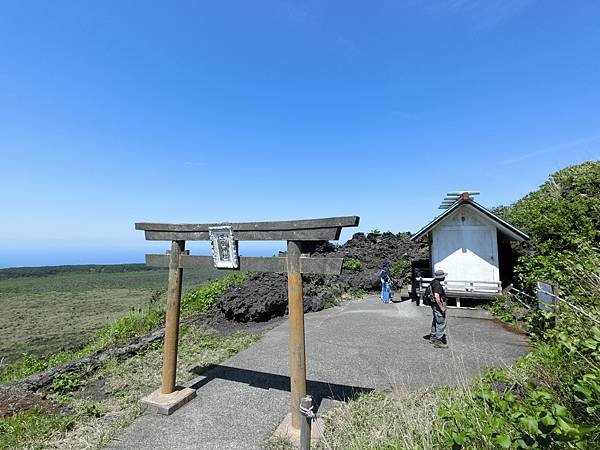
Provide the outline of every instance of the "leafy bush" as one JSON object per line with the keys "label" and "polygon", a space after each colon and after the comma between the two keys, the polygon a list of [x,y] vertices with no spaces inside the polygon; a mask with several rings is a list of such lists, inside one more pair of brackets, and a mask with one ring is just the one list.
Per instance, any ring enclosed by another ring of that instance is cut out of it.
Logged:
{"label": "leafy bush", "polygon": [[[163,291],[152,294],[148,304],[153,306],[146,312],[133,312],[100,331],[91,345],[86,348],[87,353],[107,347],[125,344],[133,337],[146,334],[158,327],[164,322],[165,315],[164,306],[157,304]],[[201,287],[184,295],[181,301],[181,314],[185,316],[205,311],[231,286],[239,283],[247,278],[247,274],[234,274],[223,278],[209,281]]]}
{"label": "leafy bush", "polygon": [[509,323],[514,323],[516,322],[511,312],[505,308],[505,305],[513,301],[510,299],[500,296],[495,298],[490,302],[484,303],[481,307],[491,312],[494,316],[503,321]]}
{"label": "leafy bush", "polygon": [[402,259],[393,263],[391,270],[392,275],[394,276],[398,276],[406,274],[411,267],[411,262],[407,260]]}
{"label": "leafy bush", "polygon": [[531,235],[531,244],[518,249],[521,255],[516,271],[522,285],[531,291],[538,279],[559,285],[568,291],[574,293],[578,287],[572,273],[565,273],[565,268],[575,262],[585,274],[589,269],[589,258],[598,252],[600,244],[600,161],[593,161],[563,169],[551,175],[548,181],[541,186],[539,190],[531,193],[511,206],[498,208],[495,212]]}
{"label": "leafy bush", "polygon": [[558,443],[569,443],[578,448],[584,444],[585,429],[575,424],[567,408],[557,403],[551,393],[545,390],[536,388],[532,383],[524,393],[515,393],[514,389],[508,388],[500,392],[494,389],[491,382],[496,381],[508,382],[509,378],[499,370],[495,375],[481,384],[472,401],[441,409],[439,415],[447,421],[443,433],[444,440],[455,448],[484,448],[488,447],[529,449],[534,448],[548,448]]}
{"label": "leafy bush", "polygon": [[134,312],[116,321],[99,332],[91,345],[86,348],[87,352],[91,352],[105,348],[126,344],[133,337],[146,334],[159,326],[163,323],[165,315],[164,311],[162,307],[158,307],[146,312]]}
{"label": "leafy bush", "polygon": [[351,296],[356,298],[360,298],[366,295],[367,292],[363,289],[361,288],[359,288],[355,290],[349,290],[348,292]]}
{"label": "leafy bush", "polygon": [[187,293],[183,296],[181,304],[182,315],[187,316],[208,310],[216,301],[223,294],[233,285],[242,283],[249,277],[250,273],[242,273],[240,274],[233,274],[221,279],[213,280],[207,283],[203,286],[197,289]]}
{"label": "leafy bush", "polygon": [[359,260],[352,258],[348,258],[350,259],[344,259],[342,266],[342,268],[350,270],[359,270],[361,267],[361,263]]}
{"label": "leafy bush", "polygon": [[341,302],[342,298],[341,296],[337,296],[332,299],[332,300],[325,303],[324,305],[324,309],[328,309],[332,308],[336,306]]}
{"label": "leafy bush", "polygon": [[63,394],[77,390],[81,385],[81,380],[75,375],[61,375],[54,378],[51,387],[53,391]]}
{"label": "leafy bush", "polygon": [[563,169],[551,175],[548,181],[541,186],[539,190],[531,193],[505,210],[504,214],[509,221],[530,233],[538,254],[550,254],[556,251],[577,251],[582,242],[593,244],[600,244],[600,161],[594,161]]}
{"label": "leafy bush", "polygon": [[[445,441],[456,448],[483,448],[487,447],[520,448],[596,448],[600,445],[600,329],[587,317],[565,305],[561,309],[559,322],[556,326],[554,314],[538,311],[530,317],[529,332],[533,339],[534,349],[530,354],[518,361],[515,367],[507,372],[496,371],[473,390],[476,394],[471,401],[466,401],[440,410],[440,414],[447,421],[444,434]],[[600,270],[598,265],[577,282],[581,291],[587,293],[586,298],[566,292],[562,295],[581,306],[592,316],[600,317]],[[577,262],[571,262],[571,268]]]}
{"label": "leafy bush", "polygon": [[84,406],[83,410],[83,414],[90,417],[95,417],[97,418],[102,416],[102,413],[100,409],[97,404],[93,402],[89,402]]}

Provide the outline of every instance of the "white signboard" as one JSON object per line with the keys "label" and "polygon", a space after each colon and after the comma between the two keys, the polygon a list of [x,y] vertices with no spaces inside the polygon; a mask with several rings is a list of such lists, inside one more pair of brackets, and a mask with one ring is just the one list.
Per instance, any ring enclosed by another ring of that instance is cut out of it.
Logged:
{"label": "white signboard", "polygon": [[239,268],[239,262],[237,252],[237,243],[233,237],[233,229],[229,226],[220,226],[218,227],[209,227],[209,234],[212,246],[212,253],[215,267],[218,268],[235,269]]}

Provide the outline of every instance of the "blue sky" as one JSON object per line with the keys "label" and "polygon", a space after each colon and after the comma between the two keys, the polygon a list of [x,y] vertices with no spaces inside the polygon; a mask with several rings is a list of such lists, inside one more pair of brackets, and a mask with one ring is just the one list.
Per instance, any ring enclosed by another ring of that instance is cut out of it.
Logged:
{"label": "blue sky", "polygon": [[[536,188],[556,169],[600,157],[600,3],[592,1],[461,0],[419,1],[256,1],[251,2],[3,1],[0,9],[0,190],[3,199],[0,226],[0,267],[74,263],[113,263],[142,261],[144,252],[167,249],[167,243],[149,243],[132,227],[135,221],[186,223],[295,219],[348,215],[361,215],[360,230],[416,231],[436,215],[439,202],[447,190],[480,189],[479,202],[487,206],[511,203]],[[243,243],[242,254],[271,253],[275,246]],[[206,244],[196,244],[191,251],[207,252]]]}

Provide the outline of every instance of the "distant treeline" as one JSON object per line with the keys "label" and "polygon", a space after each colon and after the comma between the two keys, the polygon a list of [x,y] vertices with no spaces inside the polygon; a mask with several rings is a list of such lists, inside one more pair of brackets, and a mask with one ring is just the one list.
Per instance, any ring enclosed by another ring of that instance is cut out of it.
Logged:
{"label": "distant treeline", "polygon": [[34,276],[44,276],[65,273],[80,273],[84,272],[99,273],[116,273],[137,271],[166,270],[161,268],[155,268],[149,267],[142,263],[137,263],[133,264],[92,265],[65,265],[55,266],[25,267],[0,269],[0,279]]}

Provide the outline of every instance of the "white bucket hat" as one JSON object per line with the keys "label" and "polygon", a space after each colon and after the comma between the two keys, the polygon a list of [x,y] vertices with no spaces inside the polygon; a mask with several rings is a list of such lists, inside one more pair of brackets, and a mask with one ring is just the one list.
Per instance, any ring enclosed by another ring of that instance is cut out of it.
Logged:
{"label": "white bucket hat", "polygon": [[448,274],[443,270],[441,269],[439,269],[435,271],[434,276],[435,279],[440,279],[445,278]]}

